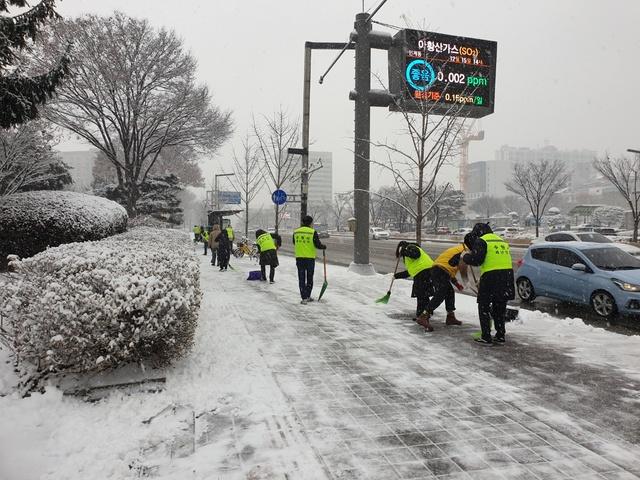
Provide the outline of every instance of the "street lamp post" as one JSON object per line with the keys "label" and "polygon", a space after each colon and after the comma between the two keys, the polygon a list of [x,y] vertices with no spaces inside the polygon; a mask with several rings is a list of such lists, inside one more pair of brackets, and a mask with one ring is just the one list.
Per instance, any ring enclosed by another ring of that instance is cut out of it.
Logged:
{"label": "street lamp post", "polygon": [[214,195],[215,195],[214,200],[215,209],[218,210],[219,208],[219,202],[218,181],[218,177],[233,176],[235,176],[235,173],[225,173],[223,174],[215,174],[214,177],[214,190],[215,188]]}

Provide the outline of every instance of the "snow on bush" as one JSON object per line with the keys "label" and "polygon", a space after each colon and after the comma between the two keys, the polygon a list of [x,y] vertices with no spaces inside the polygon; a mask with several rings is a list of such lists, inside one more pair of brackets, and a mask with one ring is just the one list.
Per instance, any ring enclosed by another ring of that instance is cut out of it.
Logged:
{"label": "snow on bush", "polygon": [[98,240],[125,231],[127,226],[128,217],[125,209],[115,202],[100,197],[67,191],[35,191],[9,195],[0,199],[0,268],[5,265],[7,255],[15,254],[23,258],[32,256],[50,247],[72,242]]}
{"label": "snow on bush", "polygon": [[189,235],[178,231],[166,229],[161,230],[141,227],[100,241],[68,244],[49,249],[29,259],[10,262],[16,273],[4,276],[12,279],[0,294],[0,314],[7,318],[12,342],[18,357],[43,370],[84,372],[112,368],[127,362],[142,361],[163,365],[186,353],[192,345],[200,304],[199,265],[194,257]]}

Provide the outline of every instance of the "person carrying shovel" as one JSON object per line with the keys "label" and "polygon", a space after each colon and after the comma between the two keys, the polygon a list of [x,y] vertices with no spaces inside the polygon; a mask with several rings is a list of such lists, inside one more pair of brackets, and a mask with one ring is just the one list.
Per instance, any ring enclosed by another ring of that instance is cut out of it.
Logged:
{"label": "person carrying shovel", "polygon": [[402,272],[398,272],[394,273],[394,279],[406,278],[413,277],[412,297],[416,297],[417,301],[416,314],[415,320],[428,331],[434,331],[429,322],[429,318],[422,316],[428,305],[429,301],[429,295],[432,289],[430,272],[434,263],[430,256],[417,244],[404,241],[400,241],[397,246],[396,251],[396,259],[402,257],[404,263],[407,270]]}
{"label": "person carrying shovel", "polygon": [[326,246],[321,243],[317,232],[312,228],[313,220],[312,216],[306,215],[302,220],[302,226],[295,230],[293,234],[294,251],[295,255],[298,274],[300,295],[301,295],[301,304],[305,305],[309,302],[313,301],[311,294],[313,287],[313,280],[315,267],[316,249],[326,250]]}
{"label": "person carrying shovel", "polygon": [[[478,223],[474,227],[471,233],[474,238],[471,253],[464,254],[463,261],[467,265],[480,267],[480,276],[477,299],[480,324],[482,332],[480,337],[474,340],[484,345],[490,346],[494,343],[505,343],[505,325],[507,302],[515,298],[514,277],[512,265],[512,260],[508,243],[494,233],[488,224]],[[491,321],[492,317],[496,331],[495,337],[491,338]]]}

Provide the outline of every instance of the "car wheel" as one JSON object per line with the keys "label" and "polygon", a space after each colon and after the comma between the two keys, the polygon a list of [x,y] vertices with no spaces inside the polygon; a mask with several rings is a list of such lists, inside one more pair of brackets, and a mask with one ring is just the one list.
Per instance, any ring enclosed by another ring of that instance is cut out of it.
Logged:
{"label": "car wheel", "polygon": [[529,279],[524,277],[518,279],[517,284],[516,283],[518,295],[522,301],[526,302],[530,302],[534,300],[536,295],[535,296],[535,291],[533,286]]}
{"label": "car wheel", "polygon": [[617,309],[614,299],[612,295],[605,291],[597,291],[592,294],[590,302],[593,309],[596,314],[601,317],[609,319],[616,315]]}
{"label": "car wheel", "polygon": [[378,238],[375,234],[373,237],[374,240],[378,240]]}

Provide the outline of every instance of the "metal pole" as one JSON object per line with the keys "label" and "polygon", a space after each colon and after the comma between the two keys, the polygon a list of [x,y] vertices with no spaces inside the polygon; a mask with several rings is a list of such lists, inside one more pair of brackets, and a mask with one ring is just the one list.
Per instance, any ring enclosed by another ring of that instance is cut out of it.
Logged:
{"label": "metal pole", "polygon": [[218,201],[218,176],[220,176],[216,174],[215,176],[214,174],[214,190],[215,188],[214,195],[214,200],[215,210],[219,210]]}
{"label": "metal pole", "polygon": [[308,189],[309,173],[308,175],[309,159],[308,151],[309,143],[310,117],[310,95],[311,73],[311,47],[305,44],[304,72],[303,93],[303,117],[302,140],[302,147],[303,151],[301,160],[302,162],[301,188],[300,219],[302,224],[302,218],[307,215]]}
{"label": "metal pole", "polygon": [[369,208],[370,168],[369,160],[370,150],[370,106],[368,97],[371,80],[371,49],[369,35],[371,29],[370,16],[366,13],[360,13],[356,15],[355,28],[357,35],[357,40],[355,48],[355,88],[357,95],[355,102],[354,179],[354,207],[356,222],[354,238],[354,264],[363,266],[369,264]]}

